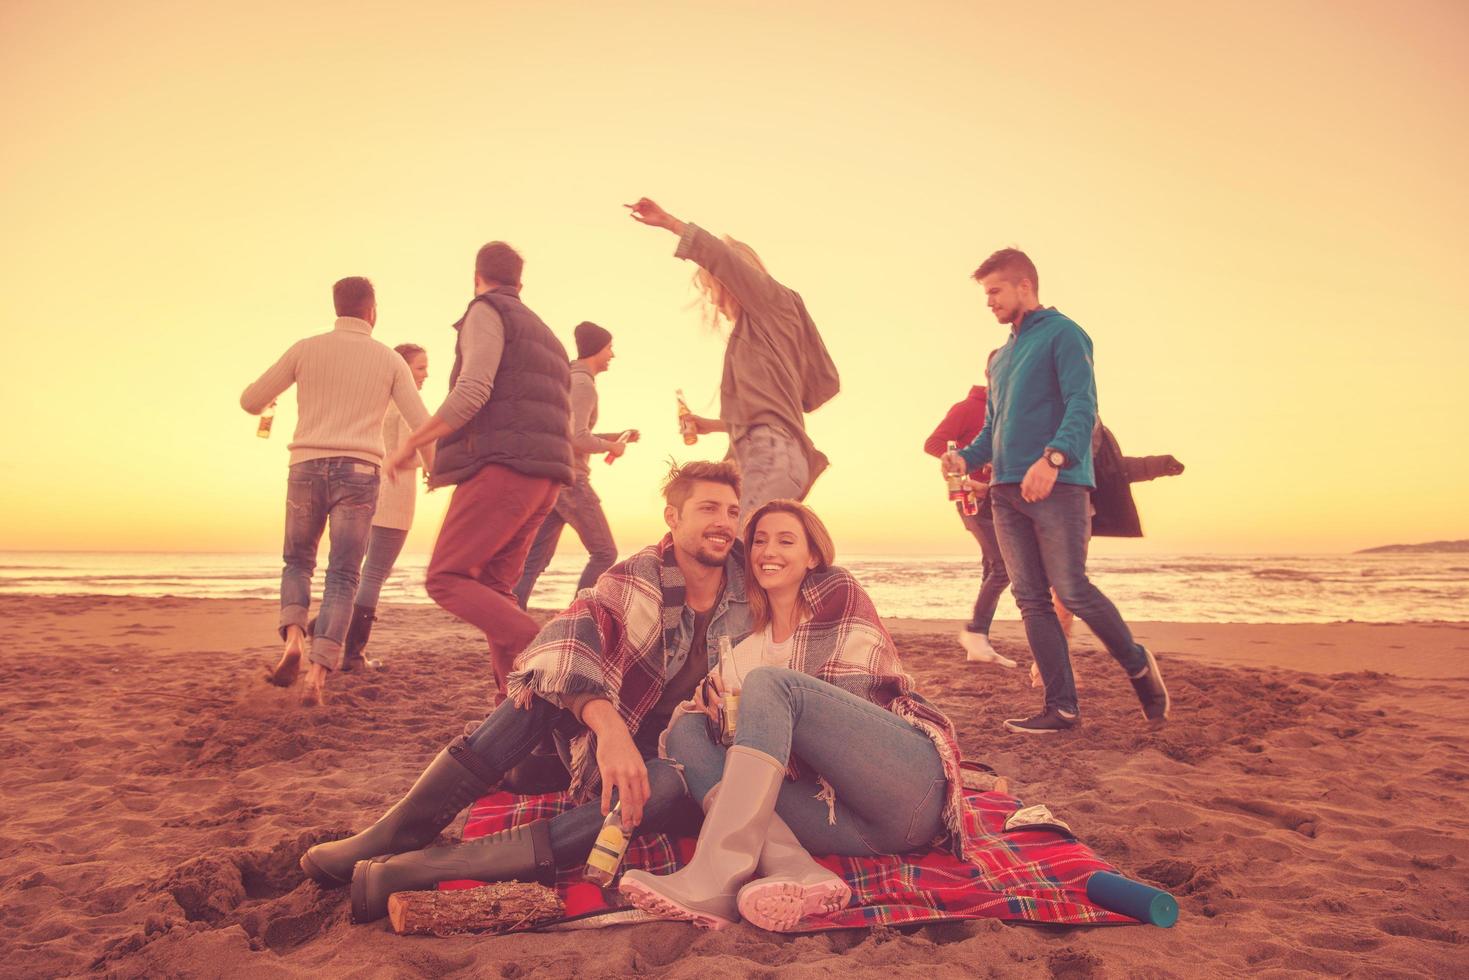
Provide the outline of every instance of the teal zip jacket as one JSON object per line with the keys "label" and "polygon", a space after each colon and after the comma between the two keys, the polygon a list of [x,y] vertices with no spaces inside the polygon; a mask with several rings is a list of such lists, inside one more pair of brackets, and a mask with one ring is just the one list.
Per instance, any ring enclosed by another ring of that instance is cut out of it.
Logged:
{"label": "teal zip jacket", "polygon": [[1062,451],[1070,462],[1058,472],[1057,482],[1095,487],[1091,437],[1098,413],[1091,340],[1077,324],[1053,308],[1040,308],[1027,313],[990,364],[988,400],[984,427],[970,444],[959,451],[972,472],[986,463],[993,463],[992,484],[1018,484],[1048,446]]}

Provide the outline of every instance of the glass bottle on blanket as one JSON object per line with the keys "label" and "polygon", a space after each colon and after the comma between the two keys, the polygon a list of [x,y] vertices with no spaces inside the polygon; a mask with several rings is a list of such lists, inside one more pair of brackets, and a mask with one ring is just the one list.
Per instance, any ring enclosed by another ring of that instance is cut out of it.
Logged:
{"label": "glass bottle on blanket", "polygon": [[585,880],[601,887],[608,887],[618,874],[630,840],[621,823],[620,800],[609,812],[589,854],[584,871]]}

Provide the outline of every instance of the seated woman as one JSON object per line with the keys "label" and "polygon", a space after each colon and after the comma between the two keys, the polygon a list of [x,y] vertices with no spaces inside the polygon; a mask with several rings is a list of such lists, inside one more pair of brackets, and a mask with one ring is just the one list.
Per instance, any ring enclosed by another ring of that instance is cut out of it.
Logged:
{"label": "seated woman", "polygon": [[[812,510],[793,500],[773,500],[755,511],[745,526],[746,581],[754,633],[734,650],[733,663],[712,674],[701,696],[674,716],[664,738],[663,755],[682,765],[689,790],[707,811],[695,854],[688,866],[666,877],[631,870],[622,877],[621,890],[639,909],[717,929],[742,917],[767,930],[787,930],[805,915],[844,907],[851,894],[843,881],[811,860],[809,852],[855,856],[906,853],[943,840],[962,858],[960,755],[954,728],[940,711],[913,691],[890,636],[865,592],[844,569],[833,567],[834,551],[829,534]],[[735,736],[727,750],[709,729],[721,694],[739,691]]]}

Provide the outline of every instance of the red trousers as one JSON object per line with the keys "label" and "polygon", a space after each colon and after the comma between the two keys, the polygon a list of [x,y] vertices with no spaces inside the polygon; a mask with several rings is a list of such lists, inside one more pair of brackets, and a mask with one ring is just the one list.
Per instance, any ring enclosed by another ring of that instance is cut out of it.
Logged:
{"label": "red trousers", "polygon": [[520,608],[513,590],[522,573],[527,552],[543,520],[554,506],[561,486],[554,479],[528,476],[505,466],[491,464],[455,488],[428,566],[426,585],[429,595],[444,609],[481,630],[487,637],[497,686],[503,695],[506,679],[516,656],[537,635],[537,623]]}

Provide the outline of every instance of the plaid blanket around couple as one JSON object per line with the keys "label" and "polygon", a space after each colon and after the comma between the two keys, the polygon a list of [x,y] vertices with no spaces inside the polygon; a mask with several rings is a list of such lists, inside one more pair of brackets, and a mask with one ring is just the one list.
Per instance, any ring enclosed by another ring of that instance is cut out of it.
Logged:
{"label": "plaid blanket around couple", "polygon": [[[1138,921],[1088,903],[1084,884],[1093,871],[1117,871],[1081,842],[1051,830],[1003,831],[1004,820],[1021,807],[1019,800],[999,793],[965,790],[964,821],[968,859],[960,860],[946,850],[933,848],[904,855],[860,858],[820,856],[819,863],[843,877],[855,894],[847,909],[803,919],[794,931],[803,932],[987,918],[1059,924],[1133,924]],[[471,810],[462,837],[467,840],[557,814],[573,805],[566,793],[526,797],[497,792],[480,800]],[[555,887],[566,908],[566,919],[589,925],[647,919],[646,915],[625,905],[615,889],[603,890],[583,880],[579,867],[561,872]],[[695,838],[655,834],[636,837],[628,847],[624,866],[667,875],[692,858]],[[475,882],[445,882],[442,889],[473,887]]]}

